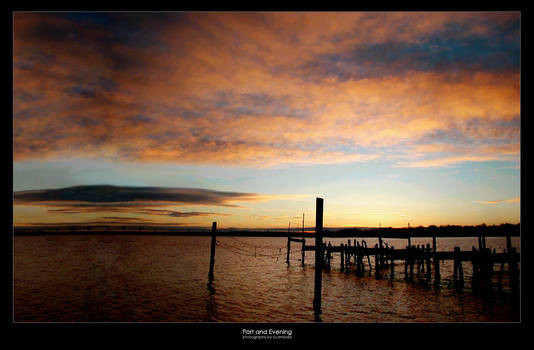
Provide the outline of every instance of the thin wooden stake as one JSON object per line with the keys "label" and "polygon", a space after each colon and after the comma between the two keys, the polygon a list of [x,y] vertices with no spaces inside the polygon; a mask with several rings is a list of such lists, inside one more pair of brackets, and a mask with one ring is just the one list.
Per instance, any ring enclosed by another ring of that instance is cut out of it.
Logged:
{"label": "thin wooden stake", "polygon": [[306,265],[305,264],[305,240],[303,237],[302,244],[302,266]]}

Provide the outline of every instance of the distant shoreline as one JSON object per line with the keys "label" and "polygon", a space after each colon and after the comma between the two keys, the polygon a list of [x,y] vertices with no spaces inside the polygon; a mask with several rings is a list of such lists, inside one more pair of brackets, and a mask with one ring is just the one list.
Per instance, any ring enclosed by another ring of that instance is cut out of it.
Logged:
{"label": "distant shoreline", "polygon": [[[323,229],[323,238],[370,238],[375,237],[404,239],[422,237],[508,237],[520,237],[520,224],[503,224],[488,226],[483,225],[473,226],[436,226],[405,228],[355,228]],[[82,227],[76,228],[72,227],[50,228],[15,227],[13,233],[17,236],[63,235],[160,235],[183,236],[212,236],[212,232],[208,230],[181,230],[153,227],[111,227]],[[315,232],[307,228],[304,232],[300,231],[287,232],[281,229],[259,230],[233,229],[223,229],[216,232],[216,236],[263,237],[294,237],[315,238]]]}

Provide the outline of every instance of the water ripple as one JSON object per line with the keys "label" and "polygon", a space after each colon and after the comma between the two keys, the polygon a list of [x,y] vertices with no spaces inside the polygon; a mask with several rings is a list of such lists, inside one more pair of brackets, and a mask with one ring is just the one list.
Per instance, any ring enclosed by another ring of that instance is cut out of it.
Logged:
{"label": "water ripple", "polygon": [[[285,263],[285,239],[255,238],[241,238],[239,242],[221,236],[219,240],[237,247],[239,252],[250,252],[253,247],[281,256],[273,257],[241,255],[219,246],[216,250],[215,279],[209,284],[207,279],[210,249],[209,237],[136,236],[87,236],[14,237],[14,309],[16,321],[118,321],[137,322],[141,321],[162,322],[314,322],[314,311],[312,306],[314,282],[313,253],[306,255],[307,265],[303,267],[294,258],[289,266]],[[466,290],[459,293],[451,286],[452,266],[443,263],[441,288],[436,288],[421,281],[413,283],[404,282],[402,265],[397,268],[399,272],[391,282],[386,273],[379,281],[367,273],[360,279],[352,273],[346,274],[335,269],[323,275],[323,312],[320,318],[322,322],[395,322],[518,321],[519,315],[507,300],[496,299],[495,294],[476,296],[470,289],[471,282],[470,269],[466,265]],[[466,241],[462,249],[470,249],[471,241]],[[458,244],[440,240],[440,245]],[[339,263],[335,255],[333,267]],[[506,288],[500,295],[508,296]]]}

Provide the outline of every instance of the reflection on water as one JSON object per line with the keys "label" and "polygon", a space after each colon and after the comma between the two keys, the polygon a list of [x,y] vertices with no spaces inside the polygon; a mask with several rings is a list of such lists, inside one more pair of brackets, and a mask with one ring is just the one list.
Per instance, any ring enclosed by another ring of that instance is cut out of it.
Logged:
{"label": "reflection on water", "polygon": [[209,281],[211,282],[208,282],[207,286],[209,293],[206,304],[206,313],[209,317],[208,321],[218,321],[217,316],[217,304],[215,298],[215,289],[213,285],[213,281]]}
{"label": "reflection on water", "polygon": [[[339,270],[339,255],[335,254],[331,271],[323,273],[322,312],[319,316],[313,310],[314,252],[306,253],[305,267],[301,265],[300,243],[292,246],[290,265],[286,264],[286,238],[244,238],[218,237],[214,281],[208,282],[210,237],[134,236],[72,236],[14,237],[14,321],[169,322],[454,322],[519,321],[519,304],[511,295],[505,273],[500,290],[496,284],[490,289],[477,290],[471,287],[471,265],[465,262],[464,267],[466,282],[463,291],[452,288],[452,262],[444,262],[441,266],[442,282],[438,287],[423,278],[416,278],[412,284],[404,280],[404,266],[397,262],[395,276],[391,279],[388,271],[382,271],[378,279],[368,272],[358,279],[353,272],[345,273]],[[465,250],[477,245],[476,239],[438,239],[438,250],[452,250],[455,245]],[[487,239],[487,246],[500,252],[506,247],[505,239]],[[400,250],[407,241],[391,239],[386,241]],[[427,239],[413,239],[412,244],[427,244]],[[347,239],[331,239],[332,244],[346,243]],[[366,243],[371,246],[377,243],[370,239]],[[500,267],[496,265],[495,282]],[[519,249],[518,239],[512,242]]]}

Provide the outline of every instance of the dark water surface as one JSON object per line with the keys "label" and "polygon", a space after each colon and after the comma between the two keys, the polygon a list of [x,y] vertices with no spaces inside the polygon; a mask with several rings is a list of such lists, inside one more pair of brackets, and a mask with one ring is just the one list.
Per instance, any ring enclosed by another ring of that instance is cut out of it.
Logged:
{"label": "dark water surface", "polygon": [[[16,322],[35,321],[74,322],[316,322],[312,305],[314,286],[314,253],[307,251],[305,267],[301,266],[300,243],[292,243],[290,266],[286,264],[286,238],[243,238],[219,237],[216,251],[215,280],[208,286],[208,275],[211,238],[138,235],[133,236],[113,235],[51,235],[47,236],[15,236],[14,242],[14,318]],[[329,322],[520,322],[519,302],[512,297],[508,284],[506,264],[502,290],[495,285],[488,293],[474,292],[471,287],[471,264],[464,262],[465,288],[461,292],[451,287],[452,261],[441,264],[442,283],[438,288],[417,279],[412,283],[404,281],[404,264],[395,265],[395,279],[390,280],[389,272],[383,271],[380,279],[375,279],[374,274],[359,278],[353,273],[345,274],[339,270],[339,255],[335,253],[331,271],[323,273],[323,303],[320,321]],[[455,245],[466,251],[477,244],[476,239],[444,239],[438,239],[438,250],[452,250]],[[505,238],[487,238],[487,246],[501,252],[506,245]],[[398,249],[404,247],[406,241],[392,239],[384,240]],[[424,239],[412,239],[412,244],[432,243]],[[331,239],[332,244],[346,243],[347,239]],[[518,239],[512,239],[513,245],[519,249]],[[495,282],[500,265],[495,264]],[[367,241],[370,247],[376,243],[372,238]]]}

